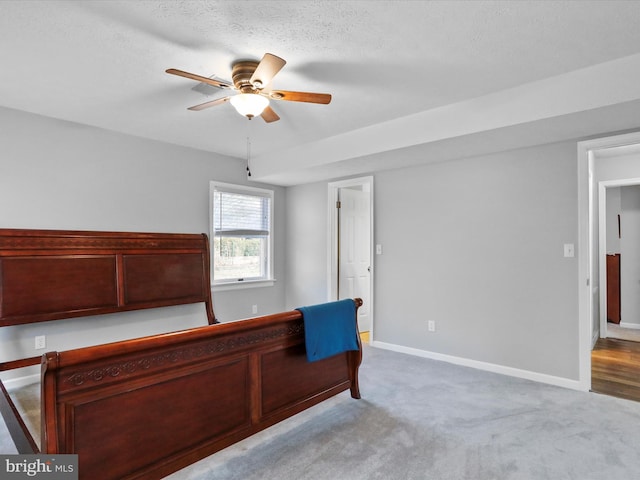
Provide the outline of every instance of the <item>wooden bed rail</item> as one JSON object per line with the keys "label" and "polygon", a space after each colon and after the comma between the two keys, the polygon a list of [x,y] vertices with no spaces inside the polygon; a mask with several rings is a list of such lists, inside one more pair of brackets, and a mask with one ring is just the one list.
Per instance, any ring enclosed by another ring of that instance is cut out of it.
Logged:
{"label": "wooden bed rail", "polygon": [[[297,309],[243,320],[216,324],[215,330],[208,328],[199,327],[161,334],[71,350],[60,352],[56,361],[58,368],[67,367],[77,364],[84,364],[88,359],[95,360],[116,355],[121,355],[133,352],[138,353],[163,347],[170,344],[191,343],[195,341],[215,339],[225,339],[229,336],[234,336],[227,346],[223,340],[211,348],[219,352],[246,347],[265,340],[265,336],[278,336],[295,333],[282,331],[282,324],[287,324],[293,321],[299,321],[295,329],[304,329],[301,323],[303,315]],[[362,305],[363,301],[359,298],[355,298],[356,310]],[[239,338],[237,336],[244,333],[248,335]]]}
{"label": "wooden bed rail", "polygon": [[36,356],[22,359],[9,361],[0,363],[0,372],[12,370],[26,367],[40,364],[42,356]]}

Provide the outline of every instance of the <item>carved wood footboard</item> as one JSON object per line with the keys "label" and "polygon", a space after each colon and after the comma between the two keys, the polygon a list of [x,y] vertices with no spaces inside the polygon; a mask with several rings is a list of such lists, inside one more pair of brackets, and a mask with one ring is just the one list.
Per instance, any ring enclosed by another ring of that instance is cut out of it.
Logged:
{"label": "carved wood footboard", "polygon": [[308,362],[305,354],[303,321],[298,310],[254,319],[197,328],[186,331],[76,350],[47,354],[43,359],[43,446],[46,453],[78,453],[81,478],[121,479],[160,478],[232,444],[349,388],[353,398],[360,398],[356,374],[361,361],[361,350],[348,352],[317,362]]}

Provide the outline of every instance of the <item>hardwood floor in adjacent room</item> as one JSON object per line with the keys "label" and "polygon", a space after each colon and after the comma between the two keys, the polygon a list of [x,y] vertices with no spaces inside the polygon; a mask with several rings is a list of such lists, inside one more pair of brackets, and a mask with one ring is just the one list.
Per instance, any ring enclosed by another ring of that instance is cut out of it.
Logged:
{"label": "hardwood floor in adjacent room", "polygon": [[592,385],[591,390],[595,392],[632,400],[640,401],[640,343],[631,341],[608,338],[604,339],[600,338],[591,354],[592,366]]}

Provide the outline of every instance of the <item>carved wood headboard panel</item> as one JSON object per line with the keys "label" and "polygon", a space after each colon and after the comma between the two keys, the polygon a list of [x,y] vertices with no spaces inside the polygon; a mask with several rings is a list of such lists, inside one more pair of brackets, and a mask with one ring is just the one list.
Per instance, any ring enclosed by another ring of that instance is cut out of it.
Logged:
{"label": "carved wood headboard panel", "polygon": [[0,326],[4,326],[173,305],[204,302],[209,323],[216,323],[211,299],[208,237],[204,234],[173,234],[0,229]]}

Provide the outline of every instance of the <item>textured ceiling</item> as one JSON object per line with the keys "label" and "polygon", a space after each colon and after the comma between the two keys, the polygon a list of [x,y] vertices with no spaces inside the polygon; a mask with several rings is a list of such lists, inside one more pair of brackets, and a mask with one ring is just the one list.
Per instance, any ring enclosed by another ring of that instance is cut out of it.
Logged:
{"label": "textured ceiling", "polygon": [[[604,130],[640,128],[640,112],[631,108],[640,97],[637,77],[620,87],[618,71],[633,76],[640,72],[640,1],[210,1],[116,1],[2,0],[0,8],[0,105],[25,111],[245,159],[249,136],[256,179],[291,184],[390,167],[388,161],[375,158],[380,152],[397,150],[399,161],[392,166],[414,163],[445,141],[451,152],[465,153],[464,142],[478,133],[501,139],[494,148],[500,148],[511,127],[511,148],[515,132],[527,143],[541,136],[541,120],[554,121],[552,140],[571,134],[587,135],[602,127],[603,112],[616,120]],[[238,59],[260,59],[266,51],[288,60],[273,82],[273,88],[331,93],[334,101],[328,106],[286,102],[271,102],[282,120],[268,125],[259,118],[250,122],[236,113],[228,103],[195,113],[186,108],[224,95],[213,88],[199,89],[196,82],[164,73],[170,67],[231,81],[231,64]],[[519,107],[515,116],[507,107],[524,96],[530,100]],[[582,93],[569,105],[562,102],[577,89]],[[624,116],[599,110],[625,107]],[[479,118],[475,125],[467,124],[470,116]],[[512,128],[529,124],[533,130]],[[424,145],[424,153],[412,150]]]}

